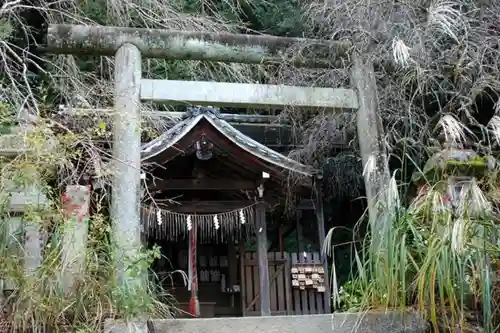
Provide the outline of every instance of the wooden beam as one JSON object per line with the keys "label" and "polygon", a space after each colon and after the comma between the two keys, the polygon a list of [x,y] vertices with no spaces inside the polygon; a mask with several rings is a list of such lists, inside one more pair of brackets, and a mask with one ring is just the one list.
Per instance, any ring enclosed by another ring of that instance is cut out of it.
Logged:
{"label": "wooden beam", "polygon": [[248,206],[255,202],[248,200],[249,201],[241,200],[236,200],[234,201],[181,201],[167,205],[163,208],[176,212],[181,213],[220,213],[238,209]]}
{"label": "wooden beam", "polygon": [[[288,119],[282,119],[277,116],[271,115],[247,114],[240,114],[223,113],[219,114],[220,118],[230,123],[245,124],[267,124],[278,123],[275,125],[289,123]],[[58,112],[60,115],[83,116],[95,115],[105,117],[111,117],[115,111],[111,108],[79,108],[61,107]],[[163,121],[168,120],[177,121],[188,116],[188,112],[168,111],[151,110],[143,109],[141,111],[141,117],[144,118],[160,119]]]}
{"label": "wooden beam", "polygon": [[[299,149],[304,146],[292,144],[288,135],[282,134],[291,131],[290,124],[290,119],[273,115],[245,114],[240,114],[220,113],[219,117],[228,122],[243,133],[273,149]],[[143,108],[141,111],[141,119],[145,124],[164,125],[168,128],[183,118],[188,116],[188,112],[150,110]],[[108,118],[111,124],[114,110],[109,108],[72,108],[62,106],[58,112],[60,116],[86,117],[84,121],[94,120],[96,124],[102,120],[101,117]],[[333,141],[329,143],[332,148],[337,148],[342,149],[347,146],[351,133],[342,132],[343,130],[339,129],[338,141]],[[338,115],[338,120],[348,116],[349,112],[345,112]],[[260,138],[261,131],[265,137],[265,141]],[[339,128],[343,128],[340,124]]]}
{"label": "wooden beam", "polygon": [[147,101],[154,101],[159,103],[178,104],[208,105],[215,106],[282,108],[288,106],[309,108],[346,109],[358,109],[358,103],[357,96],[354,90],[339,88],[300,87],[280,85],[246,84],[236,83],[165,80],[154,80],[142,79],[141,84],[141,99]]}
{"label": "wooden beam", "polygon": [[148,185],[149,190],[254,190],[258,187],[255,182],[242,180],[219,179],[202,178],[204,179],[168,179],[156,181]]}
{"label": "wooden beam", "polygon": [[267,227],[265,209],[265,204],[261,201],[256,207],[256,213],[257,253],[259,266],[260,288],[260,298],[261,316],[271,316],[270,299],[270,292],[269,269],[268,257],[267,234]]}
{"label": "wooden beam", "polygon": [[[347,59],[352,48],[352,44],[349,40],[338,41],[280,37],[264,35],[248,35],[242,34],[175,31],[141,28],[134,28],[103,26],[52,24],[48,27],[47,38],[47,45],[39,49],[52,53],[85,55],[84,54],[111,56],[125,43],[130,43],[139,48],[144,58],[155,58],[185,60],[197,60],[253,64],[279,63],[288,62],[296,66],[316,68],[332,68],[332,66],[342,66],[342,62]],[[296,52],[288,52],[291,48]]]}

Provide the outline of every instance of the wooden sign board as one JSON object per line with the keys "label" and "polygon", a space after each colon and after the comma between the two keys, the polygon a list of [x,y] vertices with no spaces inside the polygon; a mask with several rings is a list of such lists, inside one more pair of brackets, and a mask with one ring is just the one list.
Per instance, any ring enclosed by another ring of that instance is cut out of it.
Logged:
{"label": "wooden sign board", "polygon": [[318,292],[325,292],[326,289],[324,285],[324,268],[316,264],[311,264],[299,263],[301,264],[296,264],[291,268],[292,282],[292,287],[297,288],[301,290],[312,289]]}

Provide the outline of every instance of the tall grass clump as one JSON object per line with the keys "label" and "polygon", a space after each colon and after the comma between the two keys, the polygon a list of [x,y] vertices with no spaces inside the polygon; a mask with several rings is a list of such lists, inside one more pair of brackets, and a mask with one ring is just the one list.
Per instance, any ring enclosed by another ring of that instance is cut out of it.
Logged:
{"label": "tall grass clump", "polygon": [[[4,305],[5,322],[13,329],[41,331],[77,331],[94,332],[101,331],[104,320],[118,318],[123,319],[136,318],[140,316],[159,316],[164,317],[169,315],[169,307],[157,301],[156,296],[150,285],[145,282],[144,289],[133,289],[117,285],[114,279],[114,265],[107,254],[110,253],[110,244],[106,242],[90,242],[86,253],[85,272],[79,276],[71,293],[65,293],[62,288],[62,280],[67,268],[61,265],[62,227],[56,227],[49,238],[44,242],[43,259],[40,266],[33,271],[27,272],[23,261],[26,250],[22,243],[22,232],[20,228],[14,233],[6,231],[6,222],[1,227],[2,244],[0,254],[3,258],[0,267],[0,274],[10,289],[4,289],[5,296]],[[155,253],[145,252],[144,257],[135,265],[150,265],[141,261],[149,261]],[[93,226],[100,222],[98,217],[94,217],[91,222]],[[17,255],[11,251],[14,247],[17,251]],[[38,221],[38,227],[42,226],[42,221]]]}
{"label": "tall grass clump", "polygon": [[[350,290],[357,290],[357,310],[418,310],[427,316],[435,332],[442,329],[446,331],[464,330],[470,323],[472,317],[481,319],[483,327],[487,332],[495,331],[494,301],[492,294],[494,285],[492,265],[500,255],[496,240],[498,236],[498,219],[494,216],[491,191],[496,194],[496,187],[486,179],[471,178],[458,184],[450,181],[450,177],[443,177],[436,181],[427,180],[427,184],[421,187],[417,195],[407,207],[400,203],[394,175],[389,195],[381,208],[388,212],[383,232],[376,241],[369,235],[361,242],[353,242],[356,274],[349,283]],[[345,290],[337,287],[333,294],[334,302],[338,305],[346,301]]]}

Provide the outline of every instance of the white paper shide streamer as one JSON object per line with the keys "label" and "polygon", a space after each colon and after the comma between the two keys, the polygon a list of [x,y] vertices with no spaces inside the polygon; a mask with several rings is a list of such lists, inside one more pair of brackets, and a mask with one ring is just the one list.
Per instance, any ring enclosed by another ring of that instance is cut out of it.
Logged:
{"label": "white paper shide streamer", "polygon": [[156,217],[157,215],[157,220],[158,226],[161,226],[163,222],[162,215],[162,213],[160,209],[158,209],[157,212]]}
{"label": "white paper shide streamer", "polygon": [[196,228],[198,241],[202,244],[221,243],[226,243],[229,239],[238,240],[243,237],[246,238],[255,232],[254,218],[255,212],[255,204],[225,212],[210,214],[180,213],[166,209],[159,208],[158,206],[141,207],[141,221],[144,226],[144,236],[160,240],[171,241],[175,241],[186,239],[190,231]]}
{"label": "white paper shide streamer", "polygon": [[243,210],[240,210],[239,212],[239,216],[241,223],[241,224],[245,224],[246,221],[245,216]]}
{"label": "white paper shide streamer", "polygon": [[218,230],[220,226],[219,222],[218,217],[217,215],[214,215],[213,219],[214,223],[214,227],[217,231]]}

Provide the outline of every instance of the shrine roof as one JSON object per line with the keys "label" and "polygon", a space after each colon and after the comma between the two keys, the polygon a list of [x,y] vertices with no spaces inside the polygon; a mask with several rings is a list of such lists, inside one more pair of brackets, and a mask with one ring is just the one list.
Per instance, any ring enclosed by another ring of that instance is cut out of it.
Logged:
{"label": "shrine roof", "polygon": [[189,109],[188,116],[169,129],[157,138],[143,145],[141,149],[141,160],[144,162],[152,161],[157,156],[165,152],[171,148],[175,150],[178,144],[197,129],[205,120],[219,134],[236,146],[240,148],[245,152],[266,164],[300,174],[306,176],[311,176],[319,174],[319,171],[310,166],[298,162],[258,142],[244,134],[220,117],[218,109],[210,107],[197,108]]}

